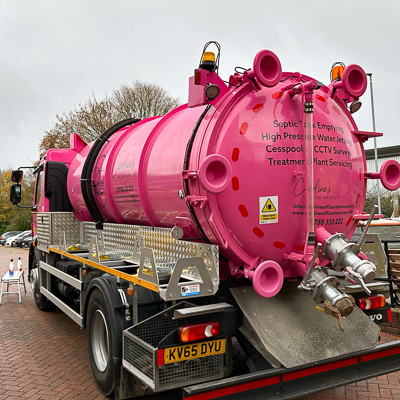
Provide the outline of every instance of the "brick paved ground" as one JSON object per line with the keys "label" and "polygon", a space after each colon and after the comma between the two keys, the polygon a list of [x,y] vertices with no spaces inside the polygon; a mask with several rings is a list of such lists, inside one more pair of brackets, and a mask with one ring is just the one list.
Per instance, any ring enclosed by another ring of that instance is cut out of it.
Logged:
{"label": "brick paved ground", "polygon": [[[72,399],[105,399],[98,389],[92,376],[88,356],[85,331],[80,329],[74,322],[61,312],[41,312],[36,308],[29,283],[27,284],[27,294],[22,294],[22,305],[18,305],[18,295],[8,295],[3,297],[0,309],[0,400],[19,399],[43,400]],[[400,400],[400,371],[388,375],[338,388],[302,398],[302,400],[331,400],[342,399],[353,400],[386,399]],[[16,259],[21,256],[26,274],[28,251],[24,250],[7,248],[0,246],[0,276],[7,272],[10,257]],[[385,335],[385,340],[394,340],[393,336]],[[167,396],[151,396],[152,400]]]}
{"label": "brick paved ground", "polygon": [[[26,279],[27,287],[27,294],[22,294],[22,304],[18,305],[18,295],[7,295],[3,297],[0,312],[0,399],[21,399],[28,398],[32,400],[41,399],[45,400],[68,399],[106,399],[99,390],[92,376],[87,351],[85,332],[64,314],[58,311],[50,312],[41,312],[36,308],[30,286]],[[28,250],[0,247],[0,276],[7,272],[10,257],[17,259],[20,255],[23,262],[25,273],[27,275],[27,266]]]}

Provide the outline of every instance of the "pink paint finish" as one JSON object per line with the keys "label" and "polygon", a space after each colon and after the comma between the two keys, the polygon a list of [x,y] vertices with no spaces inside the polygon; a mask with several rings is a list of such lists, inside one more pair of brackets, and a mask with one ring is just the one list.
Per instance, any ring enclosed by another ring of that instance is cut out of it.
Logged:
{"label": "pink paint finish", "polygon": [[400,186],[400,165],[397,161],[393,160],[386,160],[382,165],[379,173],[365,173],[365,177],[369,179],[380,179],[383,186],[388,190],[392,191],[397,190]]}
{"label": "pink paint finish", "polygon": [[[356,228],[356,216],[362,213],[366,188],[366,163],[362,144],[363,138],[345,104],[334,92],[345,91],[352,96],[360,96],[365,89],[363,70],[356,66],[349,66],[339,87],[316,88],[316,80],[298,73],[282,73],[279,59],[270,51],[261,51],[255,58],[252,70],[231,76],[230,82],[241,86],[226,85],[217,74],[203,70],[190,80],[189,104],[177,108],[165,116],[147,119],[114,134],[99,152],[92,174],[93,194],[105,221],[110,222],[168,227],[179,226],[184,228],[185,238],[199,238],[203,232],[204,238],[220,246],[220,251],[229,262],[221,263],[221,276],[233,279],[242,276],[252,279],[256,291],[262,296],[271,297],[279,291],[285,278],[294,278],[304,273],[308,259],[304,258],[304,243],[307,232],[307,206],[304,100],[313,101],[314,105],[311,152],[313,175],[312,188],[315,228],[322,240],[339,231],[350,237]],[[68,178],[68,192],[77,217],[81,220],[90,220],[80,192],[82,166],[92,144],[85,146],[75,137],[66,158],[74,154]],[[390,162],[380,176],[390,188],[400,186],[400,167]],[[217,85],[222,92],[215,100],[208,102],[203,92],[208,84]]]}
{"label": "pink paint finish", "polygon": [[281,78],[282,73],[282,69],[281,64],[279,59],[272,51],[266,50],[262,50],[255,56],[253,64],[253,69],[248,71],[247,74],[250,79],[255,78],[264,86],[269,87],[273,87],[277,85]]}
{"label": "pink paint finish", "polygon": [[79,135],[75,133],[74,133],[70,135],[70,149],[74,150],[74,151],[79,153],[81,151],[87,146],[87,143],[82,139],[81,139]]}
{"label": "pink paint finish", "polygon": [[263,262],[250,274],[253,284],[255,290],[260,296],[269,298],[274,296],[279,292],[282,287],[284,280],[284,275],[281,267],[274,261],[269,260]]}
{"label": "pink paint finish", "polygon": [[[219,76],[214,72],[209,71],[200,69],[195,69],[195,76],[189,78],[189,87],[188,106],[189,108],[209,104],[215,105],[219,101],[223,98],[225,94],[229,93],[229,89]],[[210,84],[215,85],[219,87],[220,93],[214,100],[208,102],[205,92],[206,87]]]}
{"label": "pink paint finish", "polygon": [[231,166],[229,162],[223,155],[213,154],[206,157],[202,162],[199,168],[198,175],[199,181],[205,190],[211,193],[220,193],[227,189],[231,182],[232,176],[232,170]]}
{"label": "pink paint finish", "polygon": [[351,101],[358,98],[363,95],[366,89],[367,85],[367,80],[366,75],[363,69],[359,65],[354,64],[347,66],[344,70],[343,75],[341,80],[335,81],[330,85],[333,87],[332,96],[336,89],[342,89],[346,94],[352,98]]}

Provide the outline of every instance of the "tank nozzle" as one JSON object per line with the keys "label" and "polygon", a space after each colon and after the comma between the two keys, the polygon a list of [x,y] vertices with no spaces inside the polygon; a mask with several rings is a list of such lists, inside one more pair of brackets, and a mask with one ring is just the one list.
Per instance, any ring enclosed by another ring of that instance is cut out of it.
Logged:
{"label": "tank nozzle", "polygon": [[322,257],[331,261],[333,268],[337,271],[344,271],[348,277],[360,284],[368,294],[369,291],[364,284],[372,282],[375,277],[376,267],[373,263],[358,256],[360,249],[359,245],[354,243],[348,243],[346,235],[339,233],[332,235],[324,228],[320,228],[316,230],[316,236],[317,240],[323,243]]}
{"label": "tank nozzle", "polygon": [[376,267],[372,262],[359,258],[357,254],[359,253],[359,246],[354,243],[348,243],[346,236],[338,232],[337,234],[330,236],[325,242],[322,252],[322,258],[330,259],[335,270],[340,271],[345,271],[348,267],[361,276],[362,280],[366,283],[372,282],[375,277]]}
{"label": "tank nozzle", "polygon": [[313,300],[319,303],[324,303],[322,302],[328,301],[330,305],[338,309],[342,317],[347,317],[353,311],[354,305],[351,299],[348,295],[343,293],[338,290],[338,287],[340,282],[337,277],[327,275],[321,267],[317,267],[311,274],[311,280],[315,285],[313,289],[312,296]]}

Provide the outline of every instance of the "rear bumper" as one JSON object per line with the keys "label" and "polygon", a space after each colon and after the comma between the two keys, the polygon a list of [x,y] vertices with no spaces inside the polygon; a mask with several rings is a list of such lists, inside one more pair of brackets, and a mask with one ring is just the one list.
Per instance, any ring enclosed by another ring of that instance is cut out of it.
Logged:
{"label": "rear bumper", "polygon": [[367,350],[320,362],[289,369],[283,368],[248,374],[183,388],[183,398],[193,400],[206,400],[213,399],[238,400],[251,399],[256,400],[267,399],[272,400],[293,399],[323,390],[340,386],[400,370],[400,339],[393,342],[382,344],[371,350]]}

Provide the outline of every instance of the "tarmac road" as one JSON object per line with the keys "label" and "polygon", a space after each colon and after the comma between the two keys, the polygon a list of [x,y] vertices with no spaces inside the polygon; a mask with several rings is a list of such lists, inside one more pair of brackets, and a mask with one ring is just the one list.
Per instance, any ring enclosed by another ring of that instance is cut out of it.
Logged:
{"label": "tarmac road", "polygon": [[[22,293],[22,304],[18,305],[18,296],[14,294],[4,296],[1,301],[0,314],[0,400],[19,399],[41,400],[76,399],[107,399],[98,389],[92,375],[89,362],[85,332],[68,317],[60,311],[42,312],[36,308],[30,285],[26,280],[27,293]],[[343,399],[350,400],[391,399],[400,400],[400,371],[388,375],[338,388],[302,398],[302,400],[332,400]],[[19,255],[22,260],[26,279],[28,256],[28,250],[0,246],[0,277],[7,272],[10,259],[14,257],[15,265]],[[170,393],[145,398],[150,400],[175,399],[177,394]],[[386,340],[395,340],[393,336],[385,335]]]}

